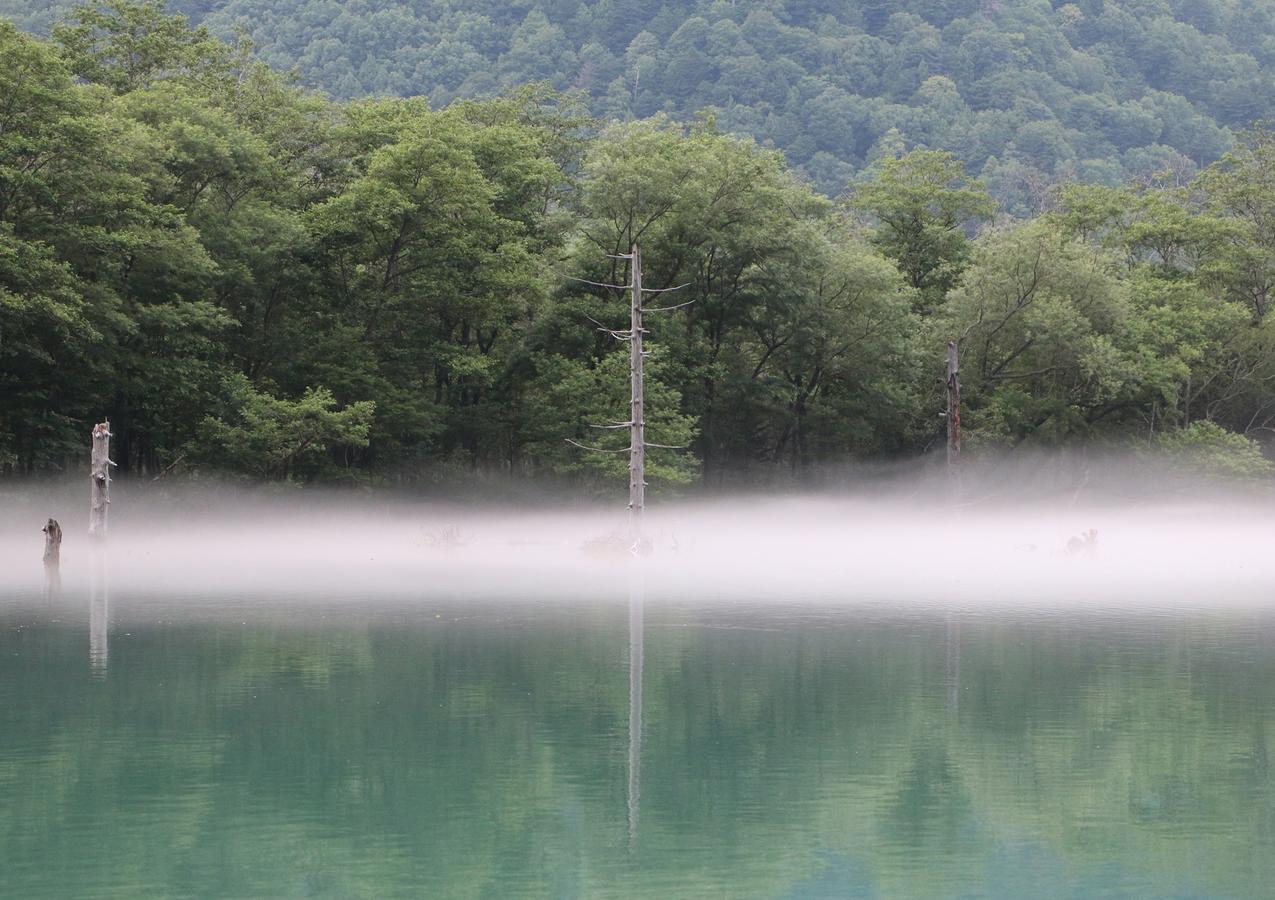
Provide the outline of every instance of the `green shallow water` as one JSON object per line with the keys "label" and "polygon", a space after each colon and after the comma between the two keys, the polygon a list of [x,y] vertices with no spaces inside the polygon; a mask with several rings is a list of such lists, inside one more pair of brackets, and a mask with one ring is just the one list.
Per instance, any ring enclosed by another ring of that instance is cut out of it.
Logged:
{"label": "green shallow water", "polygon": [[110,602],[0,598],[0,895],[7,897],[899,897],[1267,896],[1275,879],[1275,811],[1269,750],[1275,718],[1275,616],[1259,612],[1055,614],[839,608],[780,602],[742,606],[617,598],[586,602],[112,596]]}

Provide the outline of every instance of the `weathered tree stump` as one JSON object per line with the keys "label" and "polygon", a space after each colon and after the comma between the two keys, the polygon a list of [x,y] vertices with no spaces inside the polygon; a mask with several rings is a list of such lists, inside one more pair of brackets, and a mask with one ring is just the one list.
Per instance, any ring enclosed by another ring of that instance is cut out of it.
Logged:
{"label": "weathered tree stump", "polygon": [[43,557],[44,571],[44,596],[46,600],[56,599],[60,593],[61,586],[60,569],[60,546],[62,538],[62,530],[59,524],[55,519],[49,518],[42,530],[45,536],[45,544]]}
{"label": "weathered tree stump", "polygon": [[93,426],[92,435],[91,468],[90,476],[91,484],[91,501],[89,533],[91,537],[101,540],[106,538],[108,520],[110,475],[109,470],[114,464],[109,458],[109,451],[111,434],[109,420]]}
{"label": "weathered tree stump", "polygon": [[62,530],[58,522],[50,517],[42,530],[45,535],[45,544],[43,556],[43,561],[46,567],[57,567],[60,563],[60,546],[62,539]]}

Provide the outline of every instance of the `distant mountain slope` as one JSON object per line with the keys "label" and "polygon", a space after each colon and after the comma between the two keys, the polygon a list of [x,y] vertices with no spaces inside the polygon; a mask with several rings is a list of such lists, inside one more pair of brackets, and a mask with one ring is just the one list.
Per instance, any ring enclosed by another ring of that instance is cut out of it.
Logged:
{"label": "distant mountain slope", "polygon": [[[341,98],[365,94],[427,94],[437,106],[457,97],[489,95],[531,79],[588,91],[598,114],[618,118],[663,112],[685,119],[710,106],[720,127],[753,135],[780,148],[825,191],[834,193],[886,143],[949,148],[1012,206],[1031,206],[1043,186],[1068,176],[1111,183],[1169,168],[1183,174],[1218,157],[1230,144],[1232,130],[1275,113],[1275,4],[1262,0],[947,0],[671,0],[658,6],[646,0],[176,0],[169,6],[227,36],[239,28],[251,35],[264,59]],[[0,14],[39,32],[71,4],[0,0]]]}

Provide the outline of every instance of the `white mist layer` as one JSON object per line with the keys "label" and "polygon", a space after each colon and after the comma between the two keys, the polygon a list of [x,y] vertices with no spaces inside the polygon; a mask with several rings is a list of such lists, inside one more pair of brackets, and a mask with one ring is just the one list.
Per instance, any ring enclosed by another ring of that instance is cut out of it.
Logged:
{"label": "white mist layer", "polygon": [[[237,512],[233,503],[176,514],[173,504],[141,499],[114,521],[105,547],[95,547],[77,522],[63,518],[62,593],[84,590],[95,575],[108,578],[111,591],[160,591],[208,597],[209,593],[258,591],[320,596],[601,597],[623,593],[637,568],[649,595],[691,600],[810,601],[839,603],[1103,607],[1107,604],[1193,607],[1275,605],[1275,508],[1223,501],[1124,506],[1043,504],[985,509],[877,498],[870,500],[791,498],[657,506],[647,513],[645,528],[652,550],[640,560],[627,550],[625,512],[492,510],[418,503],[341,502],[329,496],[318,502],[304,497],[274,504],[255,500]],[[0,511],[0,595],[39,594],[43,579],[40,501],[29,497]],[[1068,542],[1096,528],[1096,541],[1086,546]]]}

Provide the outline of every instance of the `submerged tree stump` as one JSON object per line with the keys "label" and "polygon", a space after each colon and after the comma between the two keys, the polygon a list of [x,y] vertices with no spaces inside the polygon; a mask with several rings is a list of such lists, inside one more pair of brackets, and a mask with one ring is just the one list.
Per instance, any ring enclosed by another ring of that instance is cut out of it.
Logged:
{"label": "submerged tree stump", "polygon": [[91,481],[90,536],[100,540],[106,537],[108,520],[110,475],[109,470],[113,464],[109,458],[109,451],[111,434],[109,420],[93,426],[92,435],[91,468],[90,477]]}
{"label": "submerged tree stump", "polygon": [[56,599],[60,592],[61,587],[60,570],[60,546],[62,539],[62,530],[58,522],[50,517],[42,530],[45,536],[45,544],[43,557],[44,569],[44,596],[46,600]]}
{"label": "submerged tree stump", "polygon": [[60,546],[62,539],[62,530],[58,522],[50,517],[42,530],[45,535],[45,544],[43,556],[43,561],[46,567],[57,567],[60,563]]}

